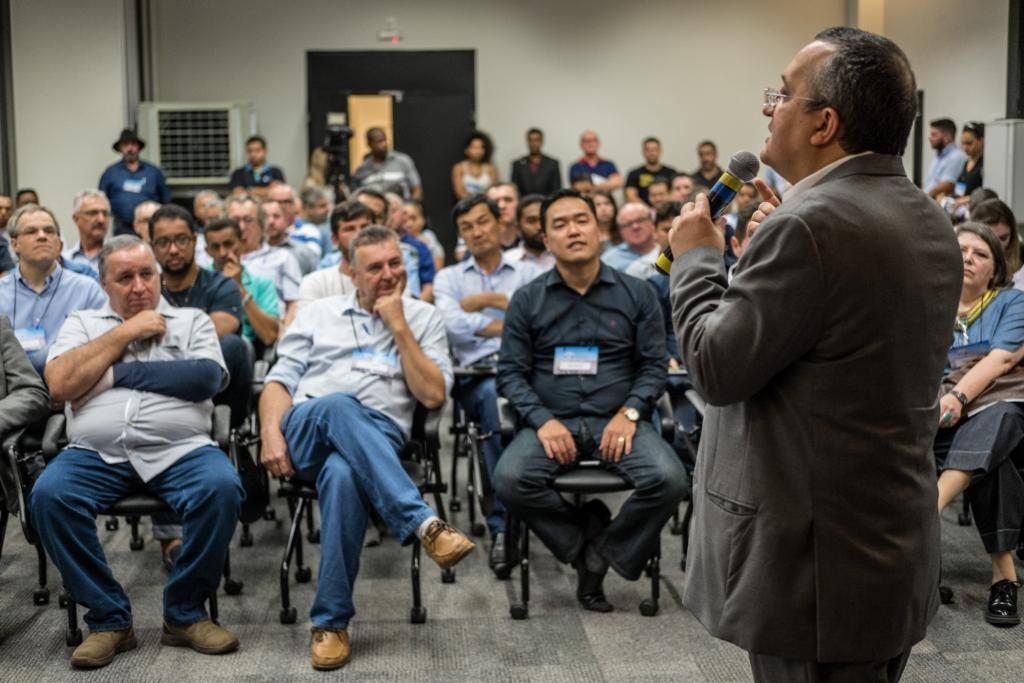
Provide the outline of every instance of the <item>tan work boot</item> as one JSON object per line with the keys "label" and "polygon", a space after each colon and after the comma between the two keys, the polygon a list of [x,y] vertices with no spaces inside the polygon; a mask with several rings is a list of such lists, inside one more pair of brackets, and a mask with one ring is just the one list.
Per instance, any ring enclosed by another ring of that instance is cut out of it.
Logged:
{"label": "tan work boot", "polygon": [[313,635],[311,649],[312,655],[311,659],[313,668],[319,670],[331,670],[340,668],[349,660],[351,651],[348,633],[346,629],[320,629],[313,627],[312,631]]}
{"label": "tan work boot", "polygon": [[197,652],[204,654],[223,654],[236,650],[239,645],[238,639],[234,634],[207,618],[185,628],[177,627],[164,623],[161,638],[161,643],[167,645],[189,647]]}
{"label": "tan work boot", "polygon": [[447,569],[453,566],[474,550],[475,544],[459,531],[437,518],[424,532],[421,542],[424,550],[442,569]]}
{"label": "tan work boot", "polygon": [[138,645],[133,629],[130,627],[126,629],[118,630],[93,632],[75,649],[71,657],[71,665],[76,668],[96,668],[108,665],[116,654],[133,649]]}

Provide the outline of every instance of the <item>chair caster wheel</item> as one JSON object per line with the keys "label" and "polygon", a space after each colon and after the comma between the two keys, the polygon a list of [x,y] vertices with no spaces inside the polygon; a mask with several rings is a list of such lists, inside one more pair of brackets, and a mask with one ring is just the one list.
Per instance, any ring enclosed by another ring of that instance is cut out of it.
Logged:
{"label": "chair caster wheel", "polygon": [[458,512],[462,510],[461,500],[456,498],[452,498],[449,503],[449,508],[451,512]]}
{"label": "chair caster wheel", "polygon": [[63,590],[59,592],[58,599],[58,604],[60,609],[66,609],[70,601],[70,595],[65,591]]}
{"label": "chair caster wheel", "polygon": [[320,530],[318,529],[307,534],[307,539],[309,543],[314,544],[319,544],[320,540]]}
{"label": "chair caster wheel", "polygon": [[129,546],[132,551],[142,551],[145,542],[143,538],[134,538],[130,540]]}
{"label": "chair caster wheel", "polygon": [[295,576],[297,583],[306,583],[310,581],[312,575],[310,567],[301,567],[296,569]]}
{"label": "chair caster wheel", "polygon": [[449,584],[456,582],[456,576],[454,568],[448,568],[441,571],[441,577],[442,583]]}
{"label": "chair caster wheel", "polygon": [[958,524],[961,526],[970,526],[972,523],[972,518],[970,512],[962,512],[958,514]]}
{"label": "chair caster wheel", "polygon": [[640,614],[645,617],[652,617],[658,614],[659,606],[656,601],[649,599],[645,599],[640,603],[639,608]]}
{"label": "chair caster wheel", "polygon": [[105,522],[105,529],[111,532],[119,530],[119,520],[116,518],[108,518]]}
{"label": "chair caster wheel", "polygon": [[48,605],[50,601],[50,590],[47,588],[39,588],[33,592],[33,604],[37,606]]}
{"label": "chair caster wheel", "polygon": [[940,584],[939,589],[940,600],[942,604],[951,604],[954,598],[952,589],[947,586],[941,585]]}
{"label": "chair caster wheel", "polygon": [[276,511],[272,508],[267,507],[263,514],[263,519],[266,521],[273,521],[276,517]]}
{"label": "chair caster wheel", "polygon": [[251,547],[254,543],[254,537],[248,529],[245,529],[241,535],[239,543],[241,547]]}
{"label": "chair caster wheel", "polygon": [[471,535],[475,537],[483,537],[486,532],[486,528],[484,524],[480,522],[477,522],[471,525]]}
{"label": "chair caster wheel", "polygon": [[243,582],[232,579],[226,579],[224,583],[224,589],[227,594],[232,596],[236,596],[241,594],[244,586]]}
{"label": "chair caster wheel", "polygon": [[522,604],[515,604],[510,607],[510,615],[513,620],[524,620],[528,618],[528,609],[526,605]]}
{"label": "chair caster wheel", "polygon": [[297,611],[295,607],[289,607],[280,609],[279,619],[281,624],[294,624],[297,619]]}
{"label": "chair caster wheel", "polygon": [[427,611],[425,607],[420,606],[419,608],[415,607],[411,608],[410,613],[410,623],[417,624],[422,624],[426,622]]}
{"label": "chair caster wheel", "polygon": [[76,628],[73,630],[70,629],[66,630],[65,639],[67,646],[72,647],[76,647],[82,643],[83,638],[81,629]]}

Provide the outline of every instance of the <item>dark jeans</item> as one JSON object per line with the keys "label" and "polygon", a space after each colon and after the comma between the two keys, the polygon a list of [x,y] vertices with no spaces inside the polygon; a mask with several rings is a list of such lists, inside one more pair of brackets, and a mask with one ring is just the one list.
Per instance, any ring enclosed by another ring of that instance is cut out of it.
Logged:
{"label": "dark jeans", "polygon": [[[688,477],[677,455],[648,422],[640,422],[633,440],[632,453],[617,463],[603,463],[606,468],[622,477],[635,488],[609,526],[594,541],[595,548],[617,573],[630,580],[638,580],[646,563],[658,545],[661,529],[687,493]],[[523,520],[561,562],[572,562],[584,546],[586,520],[581,518],[579,510],[564,500],[550,485],[555,476],[567,469],[547,457],[534,429],[527,428],[520,431],[503,453],[496,469],[493,483],[497,495],[514,515]],[[598,458],[596,449],[608,418],[583,418],[563,421],[576,440],[580,458]]]}
{"label": "dark jeans", "polygon": [[1024,410],[1019,403],[999,402],[947,429],[939,429],[934,445],[935,457],[940,470],[951,469],[973,472],[974,477],[964,494],[971,508],[979,534],[988,553],[1011,551],[1017,549],[1024,520],[1024,483],[1013,457],[1024,442]]}
{"label": "dark jeans", "polygon": [[204,603],[208,594],[218,586],[244,494],[236,471],[222,451],[207,445],[187,454],[144,485],[129,463],[106,464],[95,451],[73,448],[65,449],[45,468],[29,496],[33,522],[48,556],[58,569],[72,598],[89,609],[84,618],[92,631],[119,630],[132,626],[131,608],[126,594],[109,569],[97,534],[96,515],[132,491],[146,490],[162,498],[182,521],[185,533],[182,551],[167,580],[164,593],[164,620],[174,626],[188,626],[207,617]]}
{"label": "dark jeans", "polygon": [[785,658],[780,656],[749,653],[754,683],[897,683],[901,678],[910,654],[910,649],[891,659],[872,662],[857,662],[823,663]]}

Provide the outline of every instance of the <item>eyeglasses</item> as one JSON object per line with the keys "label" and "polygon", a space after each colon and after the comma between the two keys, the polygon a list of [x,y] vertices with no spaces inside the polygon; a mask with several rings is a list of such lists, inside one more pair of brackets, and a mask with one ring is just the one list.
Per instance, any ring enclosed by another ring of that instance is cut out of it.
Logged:
{"label": "eyeglasses", "polygon": [[781,93],[777,90],[770,88],[764,88],[764,97],[763,108],[766,110],[773,110],[784,101],[788,99],[801,100],[817,104],[822,104],[821,101],[811,98],[790,95]]}
{"label": "eyeglasses", "polygon": [[183,249],[192,243],[193,239],[192,235],[180,235],[173,238],[166,238],[166,237],[153,240],[152,244],[153,248],[160,250],[166,250],[172,243],[180,249]]}
{"label": "eyeglasses", "polygon": [[620,229],[631,228],[637,226],[648,225],[652,223],[652,218],[637,218],[630,221],[620,223],[619,225]]}

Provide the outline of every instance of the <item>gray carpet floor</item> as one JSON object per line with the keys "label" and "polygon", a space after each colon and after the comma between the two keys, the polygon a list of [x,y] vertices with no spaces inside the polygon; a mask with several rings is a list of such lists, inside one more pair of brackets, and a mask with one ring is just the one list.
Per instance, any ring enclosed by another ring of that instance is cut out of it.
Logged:
{"label": "gray carpet floor", "polygon": [[[130,552],[127,525],[114,532],[99,528],[112,568],[131,596],[139,648],[118,656],[110,666],[93,672],[72,671],[64,639],[65,615],[57,606],[58,577],[51,566],[49,582],[55,593],[49,606],[34,606],[35,554],[12,519],[0,567],[0,681],[101,681],[322,680],[331,675],[354,681],[674,681],[741,682],[751,680],[745,652],[710,637],[679,601],[683,578],[679,538],[664,531],[660,614],[651,618],[640,616],[637,606],[650,590],[645,580],[631,584],[610,573],[605,590],[617,610],[609,615],[581,611],[574,600],[575,572],[556,561],[538,542],[531,543],[533,576],[529,620],[516,622],[508,616],[513,584],[496,580],[486,567],[486,542],[457,567],[457,582],[443,585],[437,568],[424,557],[423,600],[428,612],[426,624],[410,624],[409,550],[388,537],[381,546],[364,550],[355,600],[359,612],[350,628],[354,657],[342,671],[324,675],[309,668],[308,611],[315,585],[318,548],[308,546],[307,562],[314,568],[313,583],[292,584],[292,599],[299,612],[298,624],[279,624],[278,569],[287,534],[287,507],[275,500],[277,519],[254,524],[255,546],[241,549],[237,534],[232,546],[233,575],[245,584],[241,596],[219,595],[221,622],[239,635],[242,645],[239,652],[215,658],[159,644],[163,575],[157,542],[149,540],[142,552]],[[991,569],[973,527],[960,527],[952,508],[943,517],[944,581],[955,591],[955,603],[941,607],[924,641],[915,647],[903,680],[921,682],[1024,682],[1024,627],[1000,629],[985,624],[983,617]],[[468,528],[465,510],[452,516],[455,524]]]}

